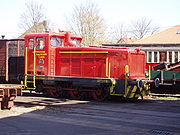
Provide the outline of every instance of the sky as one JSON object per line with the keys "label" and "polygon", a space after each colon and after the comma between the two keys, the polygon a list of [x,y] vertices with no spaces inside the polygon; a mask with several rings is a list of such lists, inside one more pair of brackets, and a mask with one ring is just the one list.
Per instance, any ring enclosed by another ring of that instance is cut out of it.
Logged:
{"label": "sky", "polygon": [[[105,21],[106,26],[113,26],[121,24],[130,24],[134,20],[141,19],[139,18],[145,17],[152,20],[153,24],[165,29],[166,28],[177,25],[180,25],[180,0],[89,0],[96,4],[100,10],[100,12]],[[22,32],[18,26],[22,14],[25,10],[25,4],[30,0],[0,0],[0,36],[4,35],[8,38],[15,38],[19,36]],[[45,13],[47,17],[51,22],[56,29],[57,27],[65,30],[66,22],[65,16],[71,15],[74,6],[87,1],[88,0],[33,0],[42,3],[45,8]]]}

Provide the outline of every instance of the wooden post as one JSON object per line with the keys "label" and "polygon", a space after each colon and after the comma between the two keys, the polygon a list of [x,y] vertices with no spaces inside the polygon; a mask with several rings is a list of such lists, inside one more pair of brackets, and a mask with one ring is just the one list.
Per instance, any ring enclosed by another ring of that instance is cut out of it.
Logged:
{"label": "wooden post", "polygon": [[20,42],[21,41],[17,40],[17,56],[20,56]]}
{"label": "wooden post", "polygon": [[5,61],[6,59],[5,64],[6,62],[5,68],[5,70],[6,74],[5,72],[6,77],[5,80],[8,81],[9,80],[8,77],[9,79],[8,72],[9,74],[8,70],[8,66],[9,52],[9,41],[6,41],[6,54]]}

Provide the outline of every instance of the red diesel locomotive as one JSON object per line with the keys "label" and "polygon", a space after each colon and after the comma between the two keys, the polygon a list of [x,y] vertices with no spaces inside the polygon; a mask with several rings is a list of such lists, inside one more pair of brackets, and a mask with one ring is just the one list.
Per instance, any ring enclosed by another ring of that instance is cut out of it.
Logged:
{"label": "red diesel locomotive", "polygon": [[72,34],[68,32],[62,32],[60,33],[53,33],[33,34],[29,34],[25,36],[25,78],[24,82],[26,89],[33,90],[37,92],[41,92],[55,96],[68,96],[72,98],[77,98],[92,97],[97,100],[103,100],[111,96],[121,96],[121,97],[137,99],[138,97],[142,97],[149,93],[149,86],[148,81],[145,77],[145,73],[146,57],[145,52],[138,49],[134,49],[115,47],[111,47],[95,46],[85,47],[81,46],[82,38]]}

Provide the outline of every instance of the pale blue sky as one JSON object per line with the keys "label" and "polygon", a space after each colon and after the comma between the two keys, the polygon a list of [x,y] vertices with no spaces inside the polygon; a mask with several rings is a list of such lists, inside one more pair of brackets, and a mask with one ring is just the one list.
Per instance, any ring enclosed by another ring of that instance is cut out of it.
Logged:
{"label": "pale blue sky", "polygon": [[[97,4],[103,17],[105,20],[107,26],[111,26],[119,24],[129,24],[133,20],[144,17],[152,19],[153,23],[163,28],[165,28],[176,25],[180,25],[180,0],[89,0]],[[0,0],[0,35],[5,34],[7,38],[14,38],[21,33],[20,32],[18,26],[21,14],[24,11],[25,3],[30,0]],[[46,15],[51,21],[54,25],[54,27],[59,27],[63,29],[65,25],[65,14],[67,15],[72,12],[73,6],[86,1],[87,0],[35,0],[43,3],[46,10]]]}

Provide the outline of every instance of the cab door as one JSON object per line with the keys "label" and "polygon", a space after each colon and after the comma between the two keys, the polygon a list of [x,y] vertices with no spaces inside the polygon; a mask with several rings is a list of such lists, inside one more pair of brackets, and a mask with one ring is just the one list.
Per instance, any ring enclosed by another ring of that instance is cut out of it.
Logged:
{"label": "cab door", "polygon": [[36,64],[35,62],[36,68],[36,75],[47,75],[48,71],[48,47],[46,42],[46,38],[44,37],[38,37],[34,40],[36,40],[36,45],[34,51],[35,49],[35,58]]}
{"label": "cab door", "polygon": [[48,60],[47,51],[48,47],[47,49],[46,38],[44,37],[32,37],[28,39],[28,46],[26,54],[27,56],[26,60],[27,68],[27,74],[36,75],[47,75],[47,70]]}

